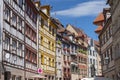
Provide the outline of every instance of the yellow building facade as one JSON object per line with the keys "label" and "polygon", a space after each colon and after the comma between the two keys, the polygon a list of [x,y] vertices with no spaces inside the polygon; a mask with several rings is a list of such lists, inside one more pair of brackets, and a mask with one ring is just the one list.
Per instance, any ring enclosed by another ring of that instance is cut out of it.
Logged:
{"label": "yellow building facade", "polygon": [[38,60],[39,64],[39,68],[41,68],[43,72],[42,71],[42,75],[43,75],[48,78],[45,80],[54,80],[55,78],[55,61],[56,63],[55,59],[56,53],[56,48],[55,50],[56,46],[56,28],[57,28],[56,26],[50,17],[50,6],[48,5],[44,6],[41,6],[40,9],[40,14],[41,18],[39,24],[40,22],[39,31],[39,62]]}

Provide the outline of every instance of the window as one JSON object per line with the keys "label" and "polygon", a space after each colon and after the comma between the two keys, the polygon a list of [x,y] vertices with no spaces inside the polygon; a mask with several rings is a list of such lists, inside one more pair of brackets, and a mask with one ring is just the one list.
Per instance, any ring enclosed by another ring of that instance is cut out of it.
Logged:
{"label": "window", "polygon": [[17,79],[15,80],[22,80],[22,77],[20,76],[15,78]]}
{"label": "window", "polygon": [[90,59],[90,64],[92,64],[92,59]]}
{"label": "window", "polygon": [[106,42],[108,39],[108,29],[105,34],[106,34]]}
{"label": "window", "polygon": [[54,37],[54,28],[52,28],[52,34]]}
{"label": "window", "polygon": [[49,30],[51,33],[51,26],[49,26]]}
{"label": "window", "polygon": [[31,13],[30,16],[33,21],[33,16],[34,18],[32,8],[30,12]]}
{"label": "window", "polygon": [[17,41],[13,40],[12,43],[12,53],[16,53],[17,45]]}
{"label": "window", "polygon": [[17,0],[12,0],[16,3],[17,3]]}
{"label": "window", "polygon": [[37,57],[35,53],[32,53],[32,62],[35,63],[37,62]]}
{"label": "window", "polygon": [[33,17],[34,15],[34,21],[36,24],[37,20],[37,14],[34,13]]}
{"label": "window", "polygon": [[93,59],[93,64],[95,64],[95,59]]}
{"label": "window", "polygon": [[5,39],[5,49],[9,51],[10,49],[10,38],[6,36]]}
{"label": "window", "polygon": [[65,67],[63,72],[66,72],[66,68]]}
{"label": "window", "polygon": [[65,61],[65,54],[63,57]]}
{"label": "window", "polygon": [[18,3],[21,8],[23,8],[23,0],[18,0]]}
{"label": "window", "polygon": [[51,59],[49,57],[49,66],[51,66]]}
{"label": "window", "polygon": [[49,43],[49,48],[50,50],[50,45],[51,47],[50,42],[49,40],[48,45]]}
{"label": "window", "polygon": [[30,10],[31,10],[29,5],[27,5],[26,13],[29,15],[30,15]]}
{"label": "window", "polygon": [[12,24],[15,28],[17,24],[17,17],[13,12],[12,17]]}
{"label": "window", "polygon": [[112,26],[110,26],[110,36],[112,36]]}
{"label": "window", "polygon": [[54,44],[52,42],[52,49],[54,52]]}
{"label": "window", "polygon": [[44,20],[44,24],[47,28],[48,26],[48,21],[46,20]]}
{"label": "window", "polygon": [[35,43],[36,41],[36,37],[37,39],[35,31],[33,34],[33,39]]}
{"label": "window", "polygon": [[105,43],[107,41],[106,38],[106,33],[104,33]]}
{"label": "window", "polygon": [[17,56],[12,56],[11,60],[12,58],[12,63],[15,64],[17,64]]}
{"label": "window", "polygon": [[94,50],[93,52],[93,56],[95,56]]}
{"label": "window", "polygon": [[29,61],[31,61],[31,57],[32,53],[29,49],[28,57]]}
{"label": "window", "polygon": [[110,37],[110,32],[109,27],[107,32],[108,36],[108,40]]}
{"label": "window", "polygon": [[28,59],[28,49],[26,49],[25,59]]}
{"label": "window", "polygon": [[21,58],[17,58],[17,64],[23,66],[24,66],[24,60]]}
{"label": "window", "polygon": [[43,45],[43,37],[41,35],[41,45]]}
{"label": "window", "polygon": [[67,56],[67,60],[69,61],[69,56]]}
{"label": "window", "polygon": [[54,62],[54,58],[52,61],[52,67],[56,66],[54,65],[55,63]]}
{"label": "window", "polygon": [[111,59],[112,60],[113,60],[113,56],[112,47],[110,49],[110,53],[111,57],[110,55]]}
{"label": "window", "polygon": [[90,51],[90,55],[92,55],[91,49]]}
{"label": "window", "polygon": [[44,57],[44,64],[48,65],[47,64],[47,59],[48,58]]}
{"label": "window", "polygon": [[15,80],[15,75],[12,75],[12,80]]}
{"label": "window", "polygon": [[23,56],[21,57],[25,56],[22,54],[22,44],[20,42],[18,45],[18,55]]}
{"label": "window", "polygon": [[30,50],[26,49],[26,51],[27,55],[26,53],[26,59],[31,60],[30,57],[31,59],[31,54]]}
{"label": "window", "polygon": [[43,29],[44,23],[44,19],[41,18],[41,26]]}
{"label": "window", "polygon": [[8,9],[5,5],[5,11],[4,9],[5,17],[5,21],[6,19],[9,23],[10,19],[10,9]]}
{"label": "window", "polygon": [[44,57],[45,56],[41,55],[41,63],[44,64]]}
{"label": "window", "polygon": [[20,17],[18,20],[18,30],[22,31],[22,19]]}
{"label": "window", "polygon": [[38,55],[34,54],[34,63],[37,63],[37,56]]}

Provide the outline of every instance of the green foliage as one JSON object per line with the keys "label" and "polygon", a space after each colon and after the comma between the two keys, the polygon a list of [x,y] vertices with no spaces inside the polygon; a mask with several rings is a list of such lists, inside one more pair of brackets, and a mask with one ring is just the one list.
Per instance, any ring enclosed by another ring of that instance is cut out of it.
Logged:
{"label": "green foliage", "polygon": [[78,52],[80,52],[84,54],[87,54],[87,51],[82,50],[84,49],[79,49]]}
{"label": "green foliage", "polygon": [[58,39],[57,44],[61,45],[61,41],[59,40]]}

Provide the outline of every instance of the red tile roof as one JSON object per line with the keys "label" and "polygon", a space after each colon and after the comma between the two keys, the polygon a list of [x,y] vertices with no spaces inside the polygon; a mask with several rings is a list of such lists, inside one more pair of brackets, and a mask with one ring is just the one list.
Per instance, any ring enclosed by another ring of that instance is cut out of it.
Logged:
{"label": "red tile roof", "polygon": [[98,26],[96,30],[94,31],[97,33],[99,33],[103,28],[103,26]]}
{"label": "red tile roof", "polygon": [[104,17],[103,13],[100,13],[96,18],[93,23],[95,24],[99,22],[104,21]]}

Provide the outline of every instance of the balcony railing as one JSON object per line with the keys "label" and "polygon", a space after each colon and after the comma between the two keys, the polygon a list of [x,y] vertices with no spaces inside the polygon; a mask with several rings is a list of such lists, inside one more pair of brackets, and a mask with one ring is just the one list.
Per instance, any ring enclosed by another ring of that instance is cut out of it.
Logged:
{"label": "balcony railing", "polygon": [[47,65],[47,70],[51,71],[55,71],[55,68],[48,66]]}
{"label": "balcony railing", "polygon": [[37,25],[31,20],[33,19],[29,19],[31,18],[26,14],[25,17],[26,19],[29,23],[34,29],[37,29]]}
{"label": "balcony railing", "polygon": [[37,46],[33,41],[26,37],[25,40],[25,42],[31,46],[35,49],[37,49]]}
{"label": "balcony railing", "polygon": [[55,52],[50,50],[47,48],[41,45],[39,45],[39,48],[45,52],[46,52],[52,55],[55,55]]}
{"label": "balcony railing", "polygon": [[4,22],[3,24],[5,29],[9,32],[10,32],[10,25],[8,23]]}
{"label": "balcony railing", "polygon": [[22,40],[24,40],[24,35],[22,34],[18,31],[17,33],[17,37]]}
{"label": "balcony railing", "polygon": [[11,27],[11,35],[12,33],[15,37],[16,36],[17,30],[15,28]]}
{"label": "balcony railing", "polygon": [[13,9],[14,7],[14,11],[15,10],[24,17],[24,11],[12,0],[4,0],[6,3],[12,6]]}
{"label": "balcony railing", "polygon": [[35,65],[29,62],[26,62],[26,68],[27,68],[37,71],[37,65]]}

